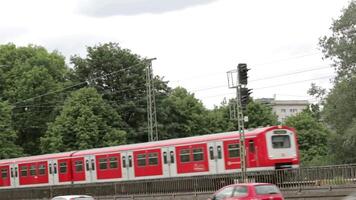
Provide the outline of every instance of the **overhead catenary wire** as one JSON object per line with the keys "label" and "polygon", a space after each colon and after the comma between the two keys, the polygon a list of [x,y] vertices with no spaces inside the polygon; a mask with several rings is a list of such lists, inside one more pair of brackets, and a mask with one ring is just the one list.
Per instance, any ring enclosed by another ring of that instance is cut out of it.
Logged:
{"label": "overhead catenary wire", "polygon": [[[258,90],[270,88],[282,86],[295,84],[307,82],[315,80],[319,80],[333,78],[333,76],[326,76],[322,77],[316,78],[304,80],[291,82],[287,83],[273,85],[259,88],[253,88],[253,90]],[[236,93],[229,92],[231,93],[226,93],[214,95],[210,96],[202,97],[200,98],[204,99],[218,97],[219,97],[227,95],[233,95]]]}
{"label": "overhead catenary wire", "polygon": [[[83,81],[67,87],[54,91],[49,92],[39,95],[33,97],[18,101],[14,103],[13,104],[13,105],[17,105],[17,104],[31,100],[42,97],[47,96],[53,94],[59,93],[69,89],[72,88],[82,85],[87,84],[88,80],[87,81]],[[142,63],[138,63],[136,64],[119,70],[106,74],[96,77],[89,79],[89,81],[93,81],[99,79],[115,74],[129,69],[137,66]]]}
{"label": "overhead catenary wire", "polygon": [[[310,69],[303,70],[290,73],[287,73],[276,75],[266,77],[257,79],[253,79],[248,82],[254,82],[258,81],[274,79],[275,78],[279,78],[285,76],[289,76],[302,73],[313,71],[329,68],[331,67],[329,66],[325,66],[321,67]],[[193,89],[192,92],[196,92],[209,90],[221,88],[226,88],[226,84],[222,85],[221,85],[204,88],[198,89]]]}

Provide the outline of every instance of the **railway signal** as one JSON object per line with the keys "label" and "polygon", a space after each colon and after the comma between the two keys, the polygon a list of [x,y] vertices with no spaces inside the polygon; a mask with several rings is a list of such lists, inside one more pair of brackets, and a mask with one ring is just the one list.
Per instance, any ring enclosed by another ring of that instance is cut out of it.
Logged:
{"label": "railway signal", "polygon": [[239,63],[241,64],[238,64],[238,80],[240,85],[247,85],[248,81],[247,82],[248,77],[247,72],[250,70],[247,68],[247,64],[243,63]]}
{"label": "railway signal", "polygon": [[241,106],[244,111],[247,109],[247,106],[249,102],[250,96],[252,89],[249,89],[245,87],[244,88],[240,88],[240,91],[241,95],[240,93],[241,99]]}
{"label": "railway signal", "polygon": [[[243,63],[239,63],[236,70],[232,70],[227,72],[228,78],[228,84],[229,88],[236,89],[236,98],[233,102],[237,103],[233,107],[233,112],[232,119],[237,119],[238,124],[238,128],[240,137],[239,142],[240,161],[242,178],[243,182],[247,182],[247,176],[246,174],[247,170],[245,137],[244,128],[244,117],[242,111],[246,109],[250,97],[251,89],[246,88],[247,82],[249,69],[247,68],[247,64]],[[236,73],[236,78],[235,76]]]}

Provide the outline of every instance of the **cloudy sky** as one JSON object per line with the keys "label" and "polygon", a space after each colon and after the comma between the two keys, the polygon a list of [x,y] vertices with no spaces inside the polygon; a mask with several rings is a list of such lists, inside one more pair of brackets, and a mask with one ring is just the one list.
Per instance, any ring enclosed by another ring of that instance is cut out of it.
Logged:
{"label": "cloudy sky", "polygon": [[41,45],[50,50],[57,50],[67,57],[76,54],[85,56],[86,46],[113,41],[120,43],[122,47],[130,49],[143,57],[157,57],[153,64],[154,74],[165,77],[171,87],[182,86],[193,92],[209,108],[219,104],[225,98],[234,97],[234,90],[228,88],[226,71],[236,69],[237,63],[247,63],[249,68],[249,87],[253,89],[253,98],[271,97],[275,95],[278,100],[297,99],[313,100],[306,92],[312,82],[327,88],[331,88],[330,81],[334,73],[329,61],[323,60],[318,45],[318,40],[321,36],[331,34],[329,29],[333,20],[339,17],[342,9],[348,5],[349,0],[250,0],[246,1],[240,0],[49,0],[0,0],[0,44],[11,42],[20,46],[30,44]]}

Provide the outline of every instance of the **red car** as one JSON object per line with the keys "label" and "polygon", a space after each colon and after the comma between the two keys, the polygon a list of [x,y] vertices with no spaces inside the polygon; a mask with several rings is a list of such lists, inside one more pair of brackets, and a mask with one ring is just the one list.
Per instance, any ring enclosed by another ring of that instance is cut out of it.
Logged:
{"label": "red car", "polygon": [[222,188],[213,194],[213,196],[208,200],[284,200],[284,198],[279,189],[276,185],[267,183],[248,183],[244,184],[235,184],[226,186]]}

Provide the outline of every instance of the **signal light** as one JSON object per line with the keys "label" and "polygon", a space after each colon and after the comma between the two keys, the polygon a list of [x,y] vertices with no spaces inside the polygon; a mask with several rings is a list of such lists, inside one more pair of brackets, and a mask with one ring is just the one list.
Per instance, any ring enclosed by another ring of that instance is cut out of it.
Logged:
{"label": "signal light", "polygon": [[250,70],[247,68],[247,64],[243,63],[239,63],[241,64],[238,64],[238,70],[239,84],[243,85],[247,85],[247,84],[248,80],[247,82],[248,77],[247,72]]}
{"label": "signal light", "polygon": [[240,88],[240,89],[241,105],[243,110],[247,110],[246,109],[249,102],[251,92],[252,94],[252,89],[249,89],[245,87],[244,88]]}

